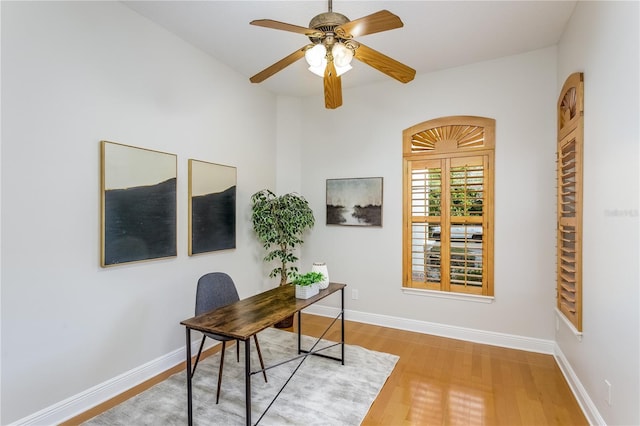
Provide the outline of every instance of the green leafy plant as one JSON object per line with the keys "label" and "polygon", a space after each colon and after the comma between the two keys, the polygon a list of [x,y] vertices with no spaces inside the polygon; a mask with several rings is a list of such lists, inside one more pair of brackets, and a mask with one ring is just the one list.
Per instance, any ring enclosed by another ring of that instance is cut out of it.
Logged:
{"label": "green leafy plant", "polygon": [[259,240],[267,252],[263,260],[269,262],[277,260],[280,264],[270,272],[270,277],[280,276],[280,285],[285,285],[288,278],[293,278],[297,276],[298,269],[295,265],[298,259],[294,254],[293,250],[304,242],[302,238],[303,232],[314,227],[315,221],[314,216],[307,200],[299,194],[293,193],[277,196],[270,190],[265,189],[252,195],[251,199],[252,205],[252,218],[253,228]]}
{"label": "green leafy plant", "polygon": [[303,274],[297,274],[293,280],[293,284],[301,286],[309,286],[313,284],[321,281],[324,279],[324,275],[319,272],[312,272],[314,271]]}

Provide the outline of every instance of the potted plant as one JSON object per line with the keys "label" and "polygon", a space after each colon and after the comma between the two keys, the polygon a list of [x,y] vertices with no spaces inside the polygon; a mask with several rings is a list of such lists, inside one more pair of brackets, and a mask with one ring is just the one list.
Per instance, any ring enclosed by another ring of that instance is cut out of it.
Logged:
{"label": "potted plant", "polygon": [[280,276],[280,285],[286,285],[289,278],[294,278],[298,270],[296,264],[298,260],[294,253],[294,249],[303,243],[302,236],[304,231],[313,227],[315,222],[314,215],[306,199],[299,194],[293,193],[277,196],[272,191],[265,189],[252,195],[252,218],[253,228],[259,240],[267,251],[264,259],[267,263],[277,259],[279,265],[270,272],[270,277]]}
{"label": "potted plant", "polygon": [[[257,237],[267,252],[263,261],[270,262],[276,260],[279,264],[270,272],[269,277],[280,276],[280,285],[286,285],[288,278],[295,278],[298,271],[296,264],[298,260],[294,253],[294,249],[303,243],[302,236],[303,232],[313,227],[315,222],[314,215],[306,199],[299,194],[293,193],[277,196],[272,191],[265,189],[252,195],[251,199],[252,205],[252,218],[253,228]],[[291,327],[293,320],[293,315],[275,326],[283,328]]]}
{"label": "potted plant", "polygon": [[324,280],[324,275],[319,272],[312,271],[305,274],[298,275],[293,279],[293,283],[295,286],[295,297],[301,299],[307,299],[319,293],[319,287],[318,283]]}

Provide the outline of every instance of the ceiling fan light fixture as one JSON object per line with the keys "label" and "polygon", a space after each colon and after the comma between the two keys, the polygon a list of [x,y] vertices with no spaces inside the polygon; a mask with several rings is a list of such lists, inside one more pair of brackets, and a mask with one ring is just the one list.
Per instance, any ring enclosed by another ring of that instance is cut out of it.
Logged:
{"label": "ceiling fan light fixture", "polygon": [[333,64],[335,65],[336,75],[339,76],[340,76],[348,71],[352,69],[352,65],[348,64],[344,66],[338,66],[337,64]]}
{"label": "ceiling fan light fixture", "polygon": [[341,67],[345,67],[349,66],[349,69],[351,69],[350,64],[353,58],[354,54],[353,50],[348,47],[342,43],[335,43],[332,49],[332,54],[334,62],[336,68]]}
{"label": "ceiling fan light fixture", "polygon": [[[318,67],[322,65],[322,64],[326,65],[326,52],[327,54],[326,48],[323,44],[319,43],[310,48],[305,51],[305,59],[310,67]],[[324,66],[323,69],[324,72]]]}
{"label": "ceiling fan light fixture", "polygon": [[327,61],[324,57],[320,65],[314,66],[309,66],[308,70],[315,74],[316,75],[322,78],[324,77],[325,70],[327,65]]}

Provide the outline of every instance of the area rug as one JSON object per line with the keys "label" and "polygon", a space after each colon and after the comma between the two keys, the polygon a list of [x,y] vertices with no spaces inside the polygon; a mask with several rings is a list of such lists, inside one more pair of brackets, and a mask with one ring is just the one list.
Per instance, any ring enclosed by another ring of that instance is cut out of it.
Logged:
{"label": "area rug", "polygon": [[[316,356],[307,356],[300,365],[301,359],[280,365],[267,371],[268,384],[260,373],[252,376],[252,420],[254,425],[294,370],[299,369],[258,423],[265,426],[294,425],[359,425],[394,368],[398,359],[396,355],[372,351],[358,346],[345,345],[345,363]],[[236,362],[236,349],[234,344],[227,348],[219,405],[214,403],[220,354],[216,353],[200,362],[193,379],[193,423],[198,426],[213,425],[245,425],[245,414],[244,347],[240,348],[240,362]],[[187,424],[186,374],[183,370],[144,392],[84,423],[88,426],[141,425],[183,425]],[[297,355],[297,334],[290,332],[271,328],[259,333],[258,338],[265,364],[269,366]],[[302,335],[303,349],[309,349],[317,340],[313,338]],[[322,352],[333,356],[340,356],[340,345]],[[259,366],[255,346],[252,345],[252,367]],[[316,349],[336,343],[323,340],[317,345]]]}

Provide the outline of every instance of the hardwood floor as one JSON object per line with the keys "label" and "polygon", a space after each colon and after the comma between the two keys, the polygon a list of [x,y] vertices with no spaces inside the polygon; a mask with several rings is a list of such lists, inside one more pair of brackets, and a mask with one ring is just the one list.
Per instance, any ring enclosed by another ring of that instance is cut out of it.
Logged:
{"label": "hardwood floor", "polygon": [[[497,347],[346,321],[345,343],[398,355],[400,359],[362,424],[366,426],[434,425],[589,425],[563,376],[553,356]],[[323,317],[303,315],[302,332],[308,335],[319,335],[331,320]],[[324,337],[339,341],[339,327],[335,327]]]}
{"label": "hardwood floor", "polygon": [[[345,343],[398,355],[400,359],[364,420],[362,426],[445,425],[518,425],[531,426],[554,425],[589,425],[552,356],[450,339],[394,329],[345,321]],[[76,425],[118,404],[184,368],[180,365],[107,402],[62,424]],[[319,336],[330,322],[329,318],[304,314],[302,321],[302,334]],[[335,325],[324,337],[332,340],[340,340],[340,325]],[[217,352],[217,348],[204,353],[208,356]]]}

